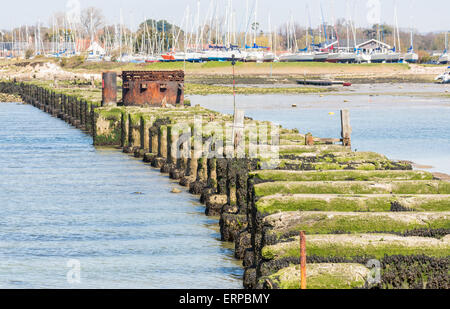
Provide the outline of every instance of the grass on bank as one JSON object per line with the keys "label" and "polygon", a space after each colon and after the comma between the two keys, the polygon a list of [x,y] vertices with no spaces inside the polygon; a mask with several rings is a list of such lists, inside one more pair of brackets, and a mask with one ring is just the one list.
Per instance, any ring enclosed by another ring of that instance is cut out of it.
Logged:
{"label": "grass on bank", "polygon": [[431,173],[423,171],[358,171],[354,170],[342,171],[290,171],[262,170],[250,173],[259,179],[266,181],[371,181],[394,180],[432,180],[433,176]]}
{"label": "grass on bank", "polygon": [[[378,213],[336,212],[296,212],[292,213],[285,213],[269,216],[264,218],[264,223],[274,228],[265,233],[276,235],[277,239],[285,235],[298,235],[298,231],[305,231],[308,235],[319,234],[329,234],[346,233],[350,234],[365,233],[403,233],[409,231],[421,229],[450,229],[450,212],[444,212],[422,213],[418,212],[414,213],[406,212],[401,213],[383,212]],[[285,221],[281,225],[279,221]]]}
{"label": "grass on bank", "polygon": [[411,181],[388,181],[382,182],[364,181],[360,182],[356,181],[348,181],[326,182],[319,181],[315,182],[308,182],[300,181],[298,182],[290,181],[268,182],[256,185],[255,190],[256,196],[266,196],[278,194],[354,194],[396,194],[400,195],[411,194],[419,194],[423,195],[434,194],[450,194],[450,182],[440,181]]}
{"label": "grass on bank", "polygon": [[[329,92],[332,90],[329,88],[299,87],[270,87],[266,88],[262,87],[236,87],[236,94],[246,95],[259,94],[298,94],[321,93]],[[208,85],[202,84],[197,84],[185,83],[185,93],[189,95],[233,95],[233,88],[229,86]]]}
{"label": "grass on bank", "polygon": [[[346,289],[361,288],[365,285],[366,279],[371,270],[359,264],[343,263],[341,264],[309,264],[307,269],[308,275],[307,285],[308,289]],[[293,265],[282,269],[266,278],[265,277],[261,278],[262,282],[268,279],[282,289],[299,289],[300,287],[301,278],[300,265]]]}
{"label": "grass on bank", "polygon": [[[357,257],[371,257],[380,259],[387,255],[425,255],[435,257],[447,257],[450,249],[450,243],[448,237],[441,239],[418,237],[404,237],[386,234],[357,234],[353,235],[308,235],[308,256],[316,256],[329,258],[334,257],[346,258],[351,259]],[[268,260],[291,257],[299,258],[299,241],[297,236],[295,241],[285,243],[281,243],[271,246],[267,246],[262,249],[262,254],[263,258]]]}
{"label": "grass on bank", "polygon": [[269,215],[280,212],[297,211],[335,211],[358,212],[389,212],[394,202],[398,203],[405,208],[417,211],[449,211],[450,207],[450,196],[446,195],[409,195],[405,196],[393,195],[301,195],[282,195],[281,194],[264,197],[257,201],[256,206],[260,213]]}

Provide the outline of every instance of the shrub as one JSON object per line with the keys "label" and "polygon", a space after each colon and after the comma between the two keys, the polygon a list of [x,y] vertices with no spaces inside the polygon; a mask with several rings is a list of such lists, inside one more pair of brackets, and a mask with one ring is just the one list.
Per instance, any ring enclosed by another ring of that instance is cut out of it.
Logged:
{"label": "shrub", "polygon": [[30,59],[34,54],[35,53],[34,50],[31,49],[27,49],[25,52],[25,57],[26,59]]}

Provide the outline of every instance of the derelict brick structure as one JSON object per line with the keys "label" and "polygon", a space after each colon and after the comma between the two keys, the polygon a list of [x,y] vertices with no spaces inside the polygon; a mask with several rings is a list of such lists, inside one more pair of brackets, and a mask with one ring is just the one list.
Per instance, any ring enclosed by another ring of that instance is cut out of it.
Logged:
{"label": "derelict brick structure", "polygon": [[162,107],[169,105],[175,106],[180,105],[184,105],[184,71],[125,71],[122,73],[123,85],[123,104],[126,106],[139,106]]}

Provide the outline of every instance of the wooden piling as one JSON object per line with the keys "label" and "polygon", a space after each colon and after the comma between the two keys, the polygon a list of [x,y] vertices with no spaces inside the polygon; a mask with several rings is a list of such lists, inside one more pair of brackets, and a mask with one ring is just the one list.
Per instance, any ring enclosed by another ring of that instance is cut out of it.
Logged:
{"label": "wooden piling", "polygon": [[349,110],[345,109],[341,111],[341,134],[343,146],[351,146],[351,140],[352,128],[350,124],[350,115]]}
{"label": "wooden piling", "polygon": [[163,125],[159,127],[158,136],[158,157],[162,158],[167,159],[167,149],[168,151],[167,144],[167,126]]}

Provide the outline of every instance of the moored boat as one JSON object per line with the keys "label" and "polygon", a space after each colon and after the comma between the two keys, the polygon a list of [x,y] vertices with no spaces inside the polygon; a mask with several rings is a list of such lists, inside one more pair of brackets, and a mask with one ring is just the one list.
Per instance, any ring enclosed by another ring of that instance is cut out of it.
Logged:
{"label": "moored boat", "polygon": [[325,62],[328,58],[329,53],[328,52],[324,52],[319,51],[315,52],[314,53],[313,61],[318,62]]}
{"label": "moored boat", "polygon": [[314,61],[314,53],[304,52],[301,53],[290,53],[284,54],[279,57],[280,58],[280,62],[310,62]]}
{"label": "moored boat", "polygon": [[371,54],[370,55],[370,62],[375,63],[383,63],[387,61],[388,57],[388,53],[384,52],[375,52]]}
{"label": "moored boat", "polygon": [[336,53],[331,53],[328,55],[327,62],[336,63],[353,63],[356,61],[357,57],[358,56],[354,53],[350,52],[341,51]]}
{"label": "moored boat", "polygon": [[404,61],[410,63],[417,63],[419,59],[419,58],[418,54],[417,54],[413,52],[408,52],[408,53],[404,55]]}
{"label": "moored boat", "polygon": [[445,51],[439,58],[438,63],[441,64],[448,64],[449,62],[449,56],[447,52]]}
{"label": "moored boat", "polygon": [[447,64],[449,63],[448,46],[448,31],[445,36],[445,48],[442,55],[439,58],[438,63],[443,64]]}

